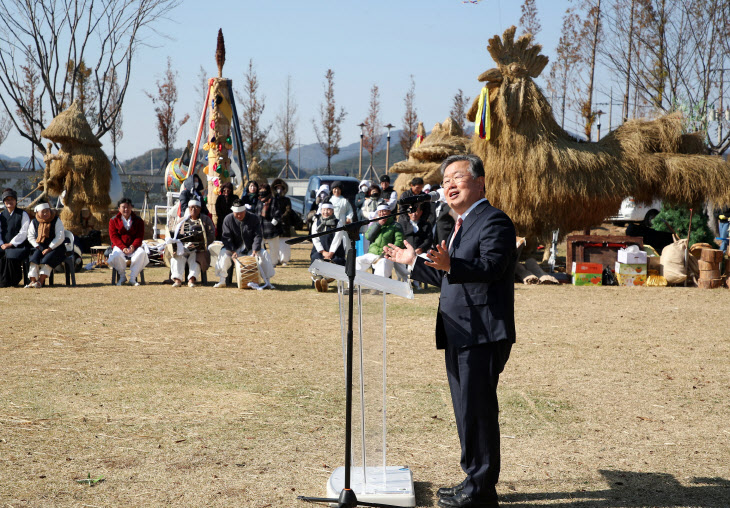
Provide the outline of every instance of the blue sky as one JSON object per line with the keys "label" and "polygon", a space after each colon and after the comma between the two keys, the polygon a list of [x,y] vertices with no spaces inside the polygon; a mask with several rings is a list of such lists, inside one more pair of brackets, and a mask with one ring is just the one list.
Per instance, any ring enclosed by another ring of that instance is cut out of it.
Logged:
{"label": "blue sky", "polygon": [[[164,70],[168,55],[179,74],[178,118],[189,112],[192,120],[180,130],[175,146],[182,146],[186,138],[193,138],[204,100],[195,91],[201,64],[212,78],[217,73],[214,60],[217,31],[222,27],[228,54],[223,76],[233,79],[234,87],[240,88],[249,59],[253,59],[262,92],[266,97],[265,123],[272,123],[284,97],[287,74],[291,75],[294,94],[299,110],[298,135],[302,144],[316,142],[312,122],[322,101],[324,76],[329,67],[334,70],[336,102],[348,112],[343,128],[343,145],[357,141],[359,134],[358,124],[367,116],[370,89],[374,83],[380,87],[382,121],[401,127],[404,110],[403,100],[412,74],[416,84],[416,105],[419,117],[428,129],[448,116],[454,94],[461,88],[472,99],[481,88],[476,76],[494,65],[486,50],[487,39],[514,24],[519,25],[521,0],[482,0],[479,4],[464,3],[460,0],[362,0],[356,1],[338,0],[300,1],[286,0],[202,2],[184,0],[156,27],[165,37],[148,34],[149,46],[141,47],[133,64],[132,77],[124,105],[124,138],[116,150],[123,161],[158,146],[153,107],[143,91],[153,91]],[[567,0],[537,0],[542,28],[537,38],[552,61]],[[26,155],[29,151],[28,142],[12,133],[0,149],[0,153],[10,156]],[[106,136],[101,140],[107,153],[111,153],[111,146]]]}

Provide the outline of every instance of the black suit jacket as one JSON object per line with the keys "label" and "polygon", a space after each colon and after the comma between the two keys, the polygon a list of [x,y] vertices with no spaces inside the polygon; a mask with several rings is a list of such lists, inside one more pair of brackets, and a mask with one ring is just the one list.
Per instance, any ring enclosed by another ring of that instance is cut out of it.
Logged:
{"label": "black suit jacket", "polygon": [[505,213],[493,207],[485,200],[469,213],[455,239],[450,251],[451,267],[449,274],[426,266],[422,258],[418,258],[411,274],[413,279],[440,286],[441,290],[436,328],[436,348],[461,347],[506,340],[515,342],[514,305],[514,282],[516,234],[513,223]]}

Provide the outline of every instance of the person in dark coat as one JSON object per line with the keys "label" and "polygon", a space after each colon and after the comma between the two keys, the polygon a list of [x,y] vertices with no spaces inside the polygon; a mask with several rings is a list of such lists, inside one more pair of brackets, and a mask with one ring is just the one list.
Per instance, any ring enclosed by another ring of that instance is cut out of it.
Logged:
{"label": "person in dark coat", "polygon": [[277,178],[271,184],[274,195],[278,200],[279,207],[282,211],[281,228],[281,234],[279,242],[279,252],[272,252],[272,263],[278,265],[287,266],[291,257],[291,246],[285,242],[291,238],[291,230],[298,225],[301,226],[301,221],[296,213],[292,208],[290,198],[286,195],[288,191],[288,185],[283,179]]}
{"label": "person in dark coat", "polygon": [[53,269],[64,261],[66,254],[65,243],[65,230],[62,222],[56,213],[50,209],[50,205],[46,203],[40,203],[34,209],[36,216],[30,223],[28,233],[28,241],[32,247],[29,259],[30,266],[28,276],[30,281],[26,288],[41,288]]}
{"label": "person in dark coat", "polygon": [[252,180],[248,184],[246,188],[246,192],[241,196],[244,206],[249,206],[249,211],[255,213],[256,205],[258,201],[259,190],[259,186],[257,182]]}
{"label": "person in dark coat", "polygon": [[[310,254],[310,258],[313,263],[316,260],[325,260],[342,266],[346,265],[344,243],[346,239],[343,231],[340,231],[317,237],[312,239],[313,246]],[[320,214],[314,216],[312,225],[311,234],[316,234],[331,230],[345,225],[344,220],[338,220],[334,211],[334,206],[330,203],[322,203],[320,206]],[[325,292],[328,290],[328,280],[319,276],[313,276],[316,291]]]}
{"label": "person in dark coat", "polygon": [[27,235],[30,224],[29,215],[23,210],[17,208],[17,193],[11,188],[3,190],[2,201],[5,207],[0,214],[0,287],[15,287],[22,279],[22,264],[28,257],[30,253],[30,245],[27,240]]}
{"label": "person in dark coat", "polygon": [[222,229],[223,221],[227,215],[231,213],[231,207],[233,203],[238,198],[235,194],[232,182],[227,182],[220,186],[220,193],[217,197],[215,202],[216,218],[216,240],[221,240]]}
{"label": "person in dark coat", "polygon": [[404,241],[408,241],[413,247],[417,255],[425,254],[431,247],[433,241],[432,228],[431,224],[427,221],[427,216],[424,211],[424,205],[427,203],[419,203],[411,212],[406,215],[399,215],[398,220],[403,230]]}
{"label": "person in dark coat", "polygon": [[255,211],[258,216],[261,223],[263,237],[268,247],[272,263],[278,258],[279,246],[279,239],[282,231],[281,222],[283,213],[278,196],[274,196],[268,183],[264,183],[259,188],[259,197],[257,202]]}
{"label": "person in dark coat", "polygon": [[434,248],[449,237],[455,225],[455,214],[451,209],[447,202],[442,200],[434,204],[434,211],[435,221],[433,224],[433,244]]}
{"label": "person in dark coat", "polygon": [[428,253],[427,261],[417,255],[410,243],[403,248],[389,245],[384,254],[390,259],[410,266],[412,279],[439,286],[441,290],[436,322],[436,347],[445,350],[445,362],[461,448],[461,466],[467,478],[458,485],[439,489],[439,507],[451,508],[498,507],[496,487],[500,469],[500,439],[498,413],[497,384],[515,340],[514,301],[514,280],[516,235],[513,223],[504,212],[493,207],[485,198],[484,167],[476,155],[453,155],[442,162],[443,186],[448,204],[458,215],[456,226],[450,237]]}
{"label": "person in dark coat", "polygon": [[[423,193],[424,186],[424,182],[423,178],[419,177],[414,177],[410,183],[410,189],[405,191],[401,194],[400,199],[403,199],[419,195]],[[422,202],[424,213],[427,219],[430,215],[431,211],[431,206],[429,202]]]}
{"label": "person in dark coat", "polygon": [[189,210],[188,203],[191,200],[195,200],[201,203],[201,213],[207,216],[211,215],[207,207],[206,201],[203,195],[196,187],[195,179],[192,176],[183,181],[182,188],[179,198],[180,204],[178,212],[178,217],[182,216]]}
{"label": "person in dark coat", "polygon": [[217,288],[225,287],[227,274],[234,260],[241,256],[256,256],[262,248],[263,240],[259,218],[252,212],[248,212],[243,200],[234,200],[231,209],[231,213],[224,218],[221,237],[223,245],[218,256],[215,268],[216,274],[220,281],[213,286]]}

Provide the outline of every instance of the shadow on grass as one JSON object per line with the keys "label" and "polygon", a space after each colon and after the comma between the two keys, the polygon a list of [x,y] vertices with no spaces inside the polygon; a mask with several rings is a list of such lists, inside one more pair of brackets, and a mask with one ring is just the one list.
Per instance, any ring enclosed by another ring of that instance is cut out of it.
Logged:
{"label": "shadow on grass", "polygon": [[434,506],[433,485],[431,482],[419,482],[414,482],[414,487],[416,502],[416,506]]}
{"label": "shadow on grass", "polygon": [[500,496],[500,501],[511,508],[520,507],[532,507],[537,502],[547,502],[549,507],[578,508],[608,508],[631,507],[683,507],[687,506],[709,508],[722,508],[730,506],[730,480],[718,477],[712,478],[694,477],[689,482],[689,486],[682,485],[674,476],[664,473],[648,473],[627,471],[599,470],[610,487],[602,490],[587,491],[532,493],[513,493]]}

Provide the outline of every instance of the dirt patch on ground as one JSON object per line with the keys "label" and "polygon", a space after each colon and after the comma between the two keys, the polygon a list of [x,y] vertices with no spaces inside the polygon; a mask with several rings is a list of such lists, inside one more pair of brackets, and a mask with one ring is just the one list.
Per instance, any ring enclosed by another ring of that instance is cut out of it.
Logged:
{"label": "dirt patch on ground", "polygon": [[[337,295],[315,293],[306,272],[308,250],[296,246],[292,266],[278,269],[274,291],[243,291],[208,287],[175,289],[157,283],[168,276],[162,267],[146,270],[147,287],[110,287],[108,269],[78,274],[79,288],[56,287],[40,290],[2,289],[3,332],[0,347],[0,498],[7,506],[297,506],[296,495],[322,495],[330,471],[342,464],[344,396]],[[678,288],[612,288],[516,286],[517,343],[501,379],[502,473],[498,490],[506,507],[543,505],[588,508],[628,506],[727,506],[730,498],[730,424],[728,362],[730,346],[725,327],[728,292]],[[434,289],[418,293],[414,301],[391,298],[389,305],[389,456],[393,465],[408,464],[415,474],[418,506],[436,506],[436,488],[461,481],[457,440],[441,353],[434,349],[433,331],[438,294]],[[105,481],[93,487],[83,486],[75,479],[104,476]]]}

